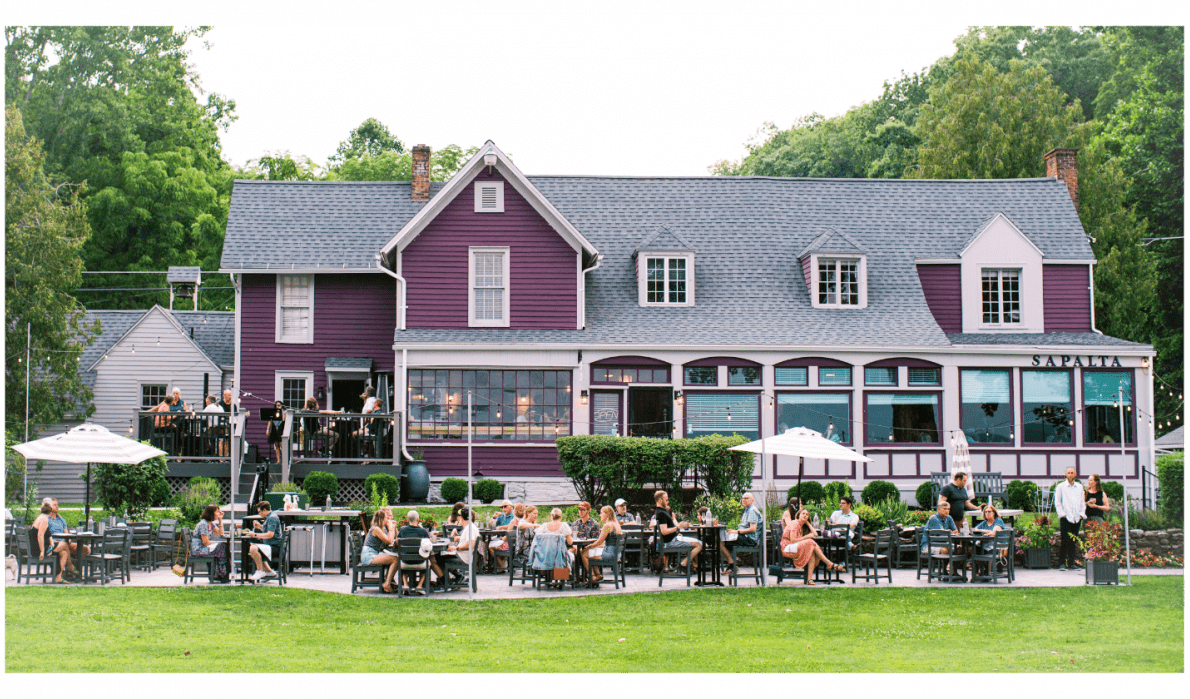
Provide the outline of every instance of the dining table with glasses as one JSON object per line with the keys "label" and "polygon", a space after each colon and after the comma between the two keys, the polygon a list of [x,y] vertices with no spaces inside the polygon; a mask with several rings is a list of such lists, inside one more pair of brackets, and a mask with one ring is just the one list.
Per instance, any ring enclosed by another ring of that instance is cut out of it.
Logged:
{"label": "dining table with glasses", "polygon": [[[850,539],[849,532],[845,533],[840,530],[825,529],[818,532],[814,539],[819,546],[827,560],[836,563],[842,564],[846,562],[847,553],[846,549]],[[841,577],[842,571],[825,569],[820,565],[815,567],[814,572],[815,581],[827,584],[840,583],[844,582]]]}
{"label": "dining table with glasses", "polygon": [[699,524],[687,525],[686,533],[693,531],[698,537],[703,546],[700,556],[702,560],[698,568],[695,586],[724,586],[721,577],[721,559],[720,544],[722,533],[726,529],[726,525],[716,523],[711,525]]}
{"label": "dining table with glasses", "polygon": [[598,539],[582,539],[572,537],[571,542],[575,549],[574,559],[572,563],[571,585],[572,589],[577,589],[580,582],[584,583],[587,587],[590,587],[590,581],[582,564],[581,559],[581,552],[596,542]]}
{"label": "dining table with glasses", "polygon": [[[77,531],[72,529],[51,535],[54,540],[63,540],[77,545],[74,551],[69,555],[78,576],[78,583],[82,583],[95,580],[94,576],[84,576],[82,564],[84,546],[88,546],[93,553],[96,549],[96,542],[102,541],[104,534],[88,531]],[[46,555],[52,555],[50,551]]]}

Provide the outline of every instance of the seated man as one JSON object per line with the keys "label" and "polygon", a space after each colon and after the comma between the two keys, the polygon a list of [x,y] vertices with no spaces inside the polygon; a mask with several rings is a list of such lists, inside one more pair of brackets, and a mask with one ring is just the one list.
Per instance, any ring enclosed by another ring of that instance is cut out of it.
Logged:
{"label": "seated man", "polygon": [[[924,527],[925,531],[934,530],[948,530],[955,535],[959,533],[954,520],[950,515],[950,504],[944,499],[940,499],[936,513],[932,514]],[[948,554],[949,550],[943,546],[931,546],[929,552],[935,554]],[[924,553],[929,545],[927,537],[923,535],[921,549]],[[958,569],[951,571],[953,575],[959,575]]]}
{"label": "seated man", "polygon": [[860,542],[858,540],[856,528],[860,521],[858,515],[852,512],[853,498],[849,496],[845,496],[840,499],[840,509],[833,512],[828,520],[831,525],[847,525],[849,528],[849,535],[851,546],[858,546]]}
{"label": "seated man", "polygon": [[[660,527],[660,531],[664,544],[662,549],[664,553],[675,552],[685,552],[688,557],[697,557],[702,549],[702,543],[696,538],[679,535],[679,529],[686,522],[675,522],[669,508],[669,498],[667,492],[659,489],[655,494],[656,509],[654,515],[655,522]],[[688,564],[689,558],[683,558],[678,565],[684,567]]]}
{"label": "seated man", "polygon": [[589,502],[583,501],[578,504],[579,517],[570,524],[573,538],[584,539],[597,539],[601,530],[601,524],[590,517],[591,506]]}
{"label": "seated man", "polygon": [[762,519],[761,513],[754,503],[754,498],[751,493],[744,493],[741,499],[741,503],[744,508],[738,530],[727,530],[738,534],[734,540],[722,540],[720,544],[722,553],[725,559],[727,567],[735,564],[734,547],[753,547],[758,545],[758,534]]}
{"label": "seated man", "polygon": [[70,556],[72,548],[71,544],[64,540],[55,540],[54,535],[67,531],[67,524],[58,512],[57,501],[51,498],[44,498],[41,503],[40,513],[30,527],[37,532],[38,554],[38,559],[43,560],[49,555],[57,555],[59,562],[58,575],[54,578],[54,583],[63,583],[63,575],[74,580],[73,569]]}
{"label": "seated man", "polygon": [[640,518],[637,516],[627,511],[627,504],[625,500],[621,498],[616,500],[614,504],[615,510],[615,518],[621,525],[626,524],[640,524]]}
{"label": "seated man", "polygon": [[256,567],[256,571],[249,577],[255,582],[267,577],[276,577],[276,572],[269,566],[269,560],[273,558],[273,547],[279,544],[282,537],[281,525],[279,516],[271,511],[271,505],[266,501],[259,501],[255,508],[260,518],[252,523],[254,530],[247,530],[243,531],[243,537],[255,541],[250,545],[249,554]]}
{"label": "seated man", "polygon": [[515,519],[512,503],[506,499],[501,502],[501,513],[495,518],[493,527],[496,529],[507,530],[511,528]]}
{"label": "seated man", "polygon": [[[398,530],[397,539],[425,539],[430,538],[429,532],[420,524],[419,513],[415,510],[410,510],[406,516],[407,523]],[[417,571],[403,571],[406,585],[412,587],[411,579],[415,576],[419,577],[416,589],[421,596],[425,594],[424,586],[428,576],[428,572],[422,572],[419,576]],[[443,570],[435,558],[431,557],[428,561],[432,570],[438,578],[442,578],[444,574]]]}
{"label": "seated man", "polygon": [[[453,534],[454,540],[448,547],[448,551],[457,554],[457,562],[461,569],[469,566],[474,551],[479,540],[479,529],[470,521],[472,516],[469,508],[465,507],[458,511],[458,518],[461,528]],[[461,581],[462,577],[460,572],[452,569],[455,579]],[[446,585],[445,579],[440,575],[444,589]]]}

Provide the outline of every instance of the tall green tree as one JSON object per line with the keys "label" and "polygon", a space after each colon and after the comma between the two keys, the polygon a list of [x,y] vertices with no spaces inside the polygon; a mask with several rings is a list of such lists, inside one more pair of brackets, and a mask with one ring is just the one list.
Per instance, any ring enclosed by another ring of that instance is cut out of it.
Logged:
{"label": "tall green tree", "polygon": [[351,132],[348,139],[340,143],[335,153],[328,158],[330,163],[340,163],[349,159],[365,156],[374,156],[386,153],[402,153],[404,149],[403,143],[382,123],[374,118],[368,118]]}
{"label": "tall green tree", "polygon": [[[351,181],[409,181],[412,177],[412,157],[410,152],[389,151],[375,154],[366,154],[346,159],[331,168],[328,174],[328,179]],[[478,151],[478,147],[463,148],[453,143],[430,153],[430,172],[432,181],[444,181],[449,179]]]}
{"label": "tall green tree", "polygon": [[[234,102],[215,94],[204,95],[197,75],[188,62],[187,42],[205,35],[206,28],[176,30],[170,27],[7,27],[6,34],[6,102],[21,108],[28,131],[44,143],[46,173],[52,180],[85,183],[84,200],[97,199],[87,210],[95,234],[82,251],[90,270],[160,270],[171,264],[197,264],[207,270],[217,269],[232,173],[222,159],[217,131],[234,121]],[[88,293],[83,300],[91,307],[142,308],[153,302],[165,303],[167,291],[132,293],[121,291],[104,294]],[[146,275],[88,276],[90,287],[122,288],[145,281]],[[231,302],[230,290],[202,294],[204,307],[224,308]],[[164,277],[148,282],[163,288]]]}
{"label": "tall green tree", "polygon": [[1081,108],[1077,103],[1066,105],[1065,95],[1055,86],[1046,71],[1039,66],[1029,67],[1021,60],[1010,61],[1007,73],[998,72],[993,65],[971,55],[956,62],[954,76],[931,91],[929,101],[922,106],[916,129],[920,141],[914,175],[925,178],[1013,178],[1037,176],[1044,173],[1043,155],[1052,148],[1065,145],[1067,138],[1081,119]]}
{"label": "tall green tree", "polygon": [[[12,105],[6,108],[6,210],[5,233],[6,387],[5,397],[6,435],[23,440],[26,386],[26,353],[30,353],[28,407],[31,439],[42,425],[57,423],[70,414],[90,415],[90,391],[80,380],[78,358],[83,345],[76,338],[90,336],[99,326],[87,327],[82,322],[83,312],[72,295],[81,282],[82,261],[79,254],[90,234],[85,205],[79,201],[78,187],[71,184],[52,185],[43,173],[44,156],[36,139],[26,135],[19,109]],[[31,325],[32,343],[25,342]]]}

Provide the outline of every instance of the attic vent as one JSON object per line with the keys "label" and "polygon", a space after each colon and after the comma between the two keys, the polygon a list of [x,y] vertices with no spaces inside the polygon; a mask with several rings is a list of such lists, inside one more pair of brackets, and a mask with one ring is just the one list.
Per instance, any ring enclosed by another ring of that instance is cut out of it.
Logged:
{"label": "attic vent", "polygon": [[475,183],[475,212],[498,213],[504,211],[504,182],[481,181]]}

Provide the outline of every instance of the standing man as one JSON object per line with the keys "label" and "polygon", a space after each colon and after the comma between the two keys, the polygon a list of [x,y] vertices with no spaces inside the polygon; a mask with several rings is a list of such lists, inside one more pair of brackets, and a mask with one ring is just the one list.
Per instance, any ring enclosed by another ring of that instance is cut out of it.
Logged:
{"label": "standing man", "polygon": [[848,525],[850,542],[852,546],[858,545],[856,538],[856,528],[860,521],[858,515],[852,512],[853,502],[853,498],[849,496],[843,496],[840,500],[840,509],[833,512],[828,520],[831,525]]}
{"label": "standing man", "polygon": [[978,510],[979,506],[970,500],[966,487],[967,473],[959,471],[953,474],[953,481],[942,488],[939,495],[939,504],[945,500],[950,504],[950,515],[957,522],[964,522],[966,510]]}
{"label": "standing man", "polygon": [[760,511],[754,504],[754,498],[751,493],[744,493],[741,499],[741,504],[744,508],[738,530],[731,530],[737,534],[737,538],[733,540],[721,540],[720,545],[722,554],[726,561],[728,566],[735,566],[735,561],[733,554],[733,549],[738,546],[747,547],[753,547],[758,545],[758,532],[762,519]]}
{"label": "standing man", "polygon": [[1075,468],[1071,467],[1066,470],[1065,481],[1056,486],[1054,496],[1054,506],[1056,514],[1060,517],[1060,526],[1061,540],[1059,558],[1059,571],[1067,571],[1067,561],[1070,567],[1076,567],[1076,541],[1082,521],[1086,518],[1085,498],[1083,486],[1078,482]]}
{"label": "standing man", "polygon": [[220,402],[220,406],[224,412],[231,413],[233,403],[232,396],[232,392],[229,388],[222,391],[222,399]]}
{"label": "standing man", "polygon": [[260,501],[255,508],[260,518],[253,522],[254,531],[245,531],[242,536],[256,541],[250,545],[249,554],[256,566],[256,570],[250,577],[254,583],[266,577],[276,577],[276,572],[269,566],[269,559],[276,560],[273,556],[274,546],[279,545],[282,535],[280,519],[275,513],[271,513],[271,505],[266,501]]}
{"label": "standing man", "polygon": [[656,508],[654,516],[664,542],[663,552],[685,552],[688,558],[684,558],[678,565],[684,568],[692,557],[697,557],[702,549],[702,542],[695,538],[679,535],[679,528],[686,522],[675,522],[669,510],[669,498],[666,491],[660,490],[655,492],[655,500]]}

